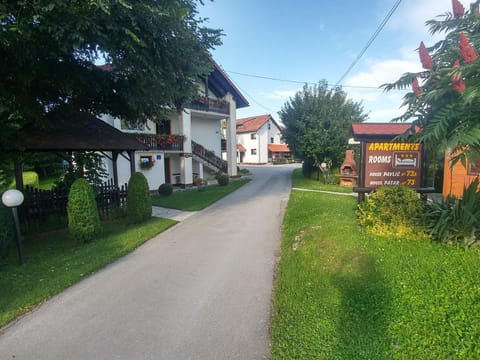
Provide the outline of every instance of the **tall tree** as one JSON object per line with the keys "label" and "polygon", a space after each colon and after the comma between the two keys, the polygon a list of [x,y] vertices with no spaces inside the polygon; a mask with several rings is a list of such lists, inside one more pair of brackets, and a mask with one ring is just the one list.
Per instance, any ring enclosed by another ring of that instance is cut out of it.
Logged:
{"label": "tall tree", "polygon": [[[100,0],[78,1],[50,0],[27,1],[21,0],[5,0],[0,3],[0,125],[2,129],[0,148],[24,126],[33,123],[45,123],[47,114],[56,111],[87,111],[93,114],[108,113],[136,123],[158,118],[166,106],[179,108],[192,97],[196,90],[194,85],[198,75],[207,72],[210,68],[208,57],[209,50],[220,44],[221,31],[204,27],[204,19],[198,17],[196,0]],[[106,62],[108,66],[98,67],[101,62]]]}
{"label": "tall tree", "polygon": [[345,151],[347,149],[349,128],[352,123],[364,121],[367,117],[361,105],[348,99],[346,93],[339,88],[329,90],[326,82],[322,80],[319,84],[310,87],[306,85],[292,98],[284,104],[279,114],[282,121],[286,127],[283,136],[294,156],[312,163],[320,163],[327,160],[331,160],[334,166],[340,165],[344,157]]}
{"label": "tall tree", "polygon": [[477,51],[480,47],[480,22],[479,1],[473,2],[467,11],[458,0],[452,0],[452,11],[427,22],[431,33],[435,34],[444,32],[446,37],[429,48],[421,41],[419,49],[420,60],[425,70],[417,73],[405,73],[397,82],[384,85],[385,90],[413,88],[411,92],[405,95],[403,105],[408,108],[403,115],[393,120],[400,121],[412,120],[412,126],[422,129],[415,136],[419,141],[436,144],[453,150],[457,155],[453,162],[460,160],[464,161],[473,152],[479,152],[480,146],[480,63],[477,57]]}

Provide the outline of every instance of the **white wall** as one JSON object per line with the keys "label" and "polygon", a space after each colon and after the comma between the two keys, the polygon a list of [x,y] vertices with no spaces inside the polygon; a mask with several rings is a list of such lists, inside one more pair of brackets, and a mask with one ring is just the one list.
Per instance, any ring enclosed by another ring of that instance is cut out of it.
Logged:
{"label": "white wall", "polygon": [[205,148],[214,152],[216,156],[221,157],[221,124],[220,120],[215,120],[196,117],[192,113],[192,121],[191,126],[192,140],[200,144],[205,147]]}
{"label": "white wall", "polygon": [[[150,190],[157,190],[159,186],[165,182],[164,163],[164,153],[157,151],[150,151],[146,152],[135,152],[135,165],[136,171],[140,171],[146,177]],[[119,155],[117,162],[118,177],[119,185],[121,186],[128,182],[131,176],[130,167],[130,162],[123,156]],[[150,169],[141,169],[139,164],[140,162],[140,157],[144,155],[153,156],[155,163]],[[104,162],[111,178],[113,178],[113,168],[112,161],[107,158]]]}

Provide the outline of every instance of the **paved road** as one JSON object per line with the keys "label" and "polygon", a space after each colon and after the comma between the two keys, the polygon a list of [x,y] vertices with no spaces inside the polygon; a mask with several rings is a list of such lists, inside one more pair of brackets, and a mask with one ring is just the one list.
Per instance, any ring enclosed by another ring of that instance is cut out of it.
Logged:
{"label": "paved road", "polygon": [[279,249],[280,226],[284,207],[289,195],[291,166],[253,167],[253,181],[234,193],[156,237],[132,253],[45,303],[38,309],[8,328],[0,338],[0,359],[49,359],[176,359],[263,359],[268,357],[269,343],[268,339],[272,284],[277,253]]}

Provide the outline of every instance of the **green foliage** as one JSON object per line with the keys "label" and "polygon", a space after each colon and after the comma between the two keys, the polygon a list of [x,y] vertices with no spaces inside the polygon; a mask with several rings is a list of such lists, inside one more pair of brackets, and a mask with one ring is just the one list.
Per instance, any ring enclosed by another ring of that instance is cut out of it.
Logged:
{"label": "green foliage", "polygon": [[422,233],[415,220],[420,215],[423,210],[423,203],[419,198],[415,191],[405,186],[384,186],[375,190],[363,203],[359,204],[357,212],[359,224],[364,228],[366,232],[372,234],[381,236],[415,238],[422,237]]}
{"label": "green foliage", "polygon": [[220,186],[224,186],[228,185],[229,181],[229,179],[228,175],[224,174],[220,174],[216,176],[217,181]]}
{"label": "green foliage", "polygon": [[173,192],[173,187],[172,185],[168,183],[163,183],[165,184],[160,185],[158,189],[158,191],[159,195],[164,196],[170,196]]}
{"label": "green foliage", "polygon": [[272,161],[273,165],[279,165],[286,164],[288,163],[288,159],[284,158],[277,158],[279,159],[275,159]]}
{"label": "green foliage", "polygon": [[4,259],[9,253],[11,247],[13,246],[15,238],[15,230],[13,218],[11,209],[8,208],[0,204],[0,259]]}
{"label": "green foliage", "polygon": [[[147,0],[139,1],[110,1],[98,0],[82,1],[46,0],[42,1],[3,1],[0,7],[0,56],[2,63],[0,70],[0,121],[2,128],[1,149],[14,138],[23,127],[33,122],[46,124],[45,113],[61,109],[101,114],[107,113],[134,123],[159,118],[167,106],[179,108],[196,94],[198,76],[206,73],[212,68],[208,56],[211,49],[221,44],[221,31],[203,26],[205,19],[198,17],[197,0],[166,1]],[[110,65],[106,69],[95,65],[104,62]]]}
{"label": "green foliage", "polygon": [[350,125],[355,122],[362,122],[368,117],[363,112],[361,104],[348,100],[345,92],[338,88],[328,90],[328,83],[324,81],[313,87],[304,86],[303,90],[299,92],[284,105],[279,113],[281,119],[286,127],[282,135],[295,157],[304,160],[308,160],[312,163],[320,163],[328,159],[332,161],[334,165],[340,165],[343,160],[348,141]]}
{"label": "green foliage", "polygon": [[152,212],[152,202],[149,190],[149,185],[144,175],[140,172],[135,172],[128,181],[127,204],[127,216],[128,222],[133,224],[145,221],[151,218]]}
{"label": "green foliage", "polygon": [[[427,22],[431,34],[445,33],[445,38],[427,49],[433,61],[433,68],[416,73],[405,73],[397,82],[383,86],[386,90],[411,88],[413,79],[417,78],[420,84],[421,92],[417,96],[414,92],[410,92],[405,95],[403,105],[407,108],[404,114],[393,120],[398,121],[412,120],[412,128],[417,127],[422,130],[416,133],[415,139],[426,144],[435,144],[444,150],[450,148],[456,156],[454,162],[460,160],[464,161],[474,151],[478,152],[480,148],[480,123],[478,119],[480,115],[480,79],[477,75],[480,71],[480,64],[478,60],[471,62],[464,59],[460,50],[460,34],[463,33],[474,50],[478,53],[480,49],[480,38],[479,33],[480,19],[477,15],[479,4],[478,0],[472,3],[461,17],[448,12],[434,19]],[[452,74],[456,75],[466,86],[465,90],[458,92],[452,86]],[[458,69],[452,68],[457,59],[461,63]]]}
{"label": "green foliage", "polygon": [[421,221],[427,232],[431,234],[433,240],[444,243],[458,243],[467,246],[477,243],[480,239],[480,203],[479,180],[478,178],[465,188],[461,199],[457,199],[453,196],[448,198],[440,203],[433,202],[426,204],[425,212],[420,217]]}
{"label": "green foliage", "polygon": [[89,242],[95,238],[101,230],[99,215],[92,187],[85,179],[77,179],[72,185],[69,192],[67,208],[68,221],[68,225],[71,236],[78,241],[85,243]]}

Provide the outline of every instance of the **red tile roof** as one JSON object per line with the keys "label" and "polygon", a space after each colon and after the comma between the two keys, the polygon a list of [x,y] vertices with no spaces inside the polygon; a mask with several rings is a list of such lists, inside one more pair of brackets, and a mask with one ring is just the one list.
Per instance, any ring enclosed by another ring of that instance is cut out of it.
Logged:
{"label": "red tile roof", "polygon": [[237,118],[236,125],[237,133],[241,133],[254,132],[259,130],[268,120],[272,119],[271,115],[267,114],[265,115],[255,116],[246,118],[238,119]]}
{"label": "red tile roof", "polygon": [[237,151],[242,152],[246,152],[246,148],[241,144],[236,144]]}
{"label": "red tile roof", "polygon": [[354,123],[351,127],[351,134],[355,140],[370,139],[379,139],[384,138],[391,139],[406,132],[410,129],[412,125],[408,123]]}
{"label": "red tile roof", "polygon": [[268,150],[272,152],[290,152],[290,150],[287,145],[283,144],[268,144]]}

